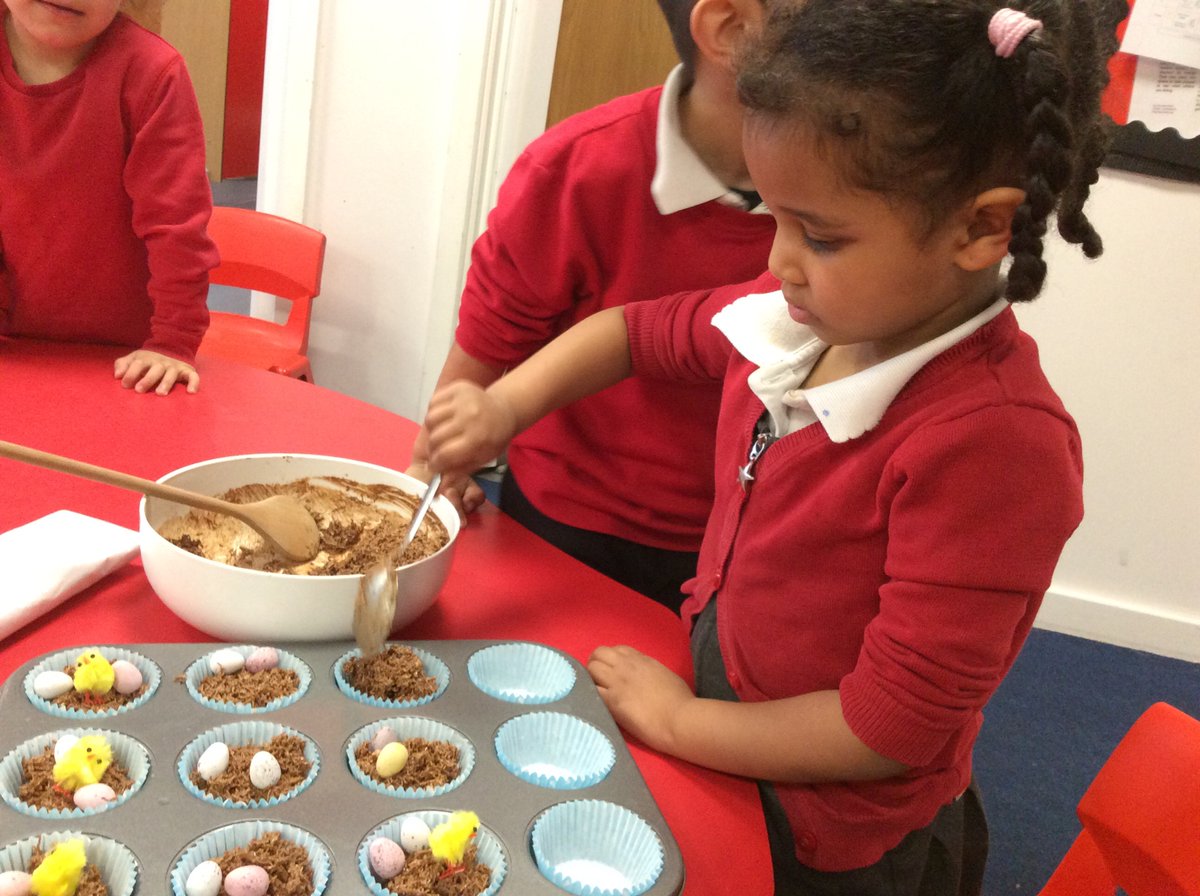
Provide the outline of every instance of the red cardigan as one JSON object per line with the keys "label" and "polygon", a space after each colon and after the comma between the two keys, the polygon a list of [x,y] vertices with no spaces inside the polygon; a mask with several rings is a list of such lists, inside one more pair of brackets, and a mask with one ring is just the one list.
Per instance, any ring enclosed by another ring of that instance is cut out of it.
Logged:
{"label": "red cardigan", "polygon": [[626,311],[635,368],[644,375],[725,379],[717,442],[715,504],[683,614],[689,617],[718,595],[718,638],[731,685],[743,701],[769,700],[826,689],[839,689],[844,716],[855,734],[875,751],[912,767],[903,777],[873,782],[776,786],[792,824],[799,861],[820,870],[847,870],[871,864],[966,788],[983,707],[1007,672],[1028,633],[1065,542],[1082,518],[1082,462],[1077,429],[1042,373],[1034,341],[1020,330],[1011,308],[929,362],[907,383],[874,429],[846,443],[832,443],[818,422],[781,439],[766,450],[754,469],[755,480],[745,492],[737,480],[763,406],[745,383],[753,368],[709,322],[722,301],[720,293],[628,305]]}
{"label": "red cardigan", "polygon": [[69,341],[102,342],[149,349],[191,362],[208,323],[207,299],[208,273],[219,258],[206,230],[213,202],[205,168],[203,131],[196,99],[181,57],[172,46],[119,14],[83,63],[68,76],[50,84],[26,86],[17,75],[7,42],[0,37],[0,296],[0,333]]}
{"label": "red cardigan", "polygon": [[[597,311],[631,301],[752,279],[764,270],[774,232],[774,220],[713,201],[668,215],[659,214],[649,189],[656,165],[655,138],[661,88],[654,88],[578,114],[549,130],[526,149],[504,182],[486,230],[474,246],[455,340],[473,358],[500,367],[513,367],[572,324]],[[507,460],[524,493],[541,512],[566,524],[669,550],[697,551],[712,498],[713,435],[720,393],[715,384],[675,384],[633,378],[548,416],[514,439]]]}

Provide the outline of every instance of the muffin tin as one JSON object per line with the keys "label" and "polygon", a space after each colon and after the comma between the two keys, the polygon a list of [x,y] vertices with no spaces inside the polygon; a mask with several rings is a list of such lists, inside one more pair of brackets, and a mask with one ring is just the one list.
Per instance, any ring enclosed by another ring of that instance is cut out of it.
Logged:
{"label": "muffin tin", "polygon": [[[681,855],[612,718],[580,663],[554,649],[525,642],[471,641],[395,641],[444,663],[447,684],[438,696],[415,706],[395,707],[347,694],[334,671],[355,647],[348,642],[272,644],[311,669],[311,681],[297,700],[267,712],[201,704],[182,680],[189,667],[226,643],[89,645],[40,657],[20,667],[0,690],[0,761],[35,739],[84,728],[117,733],[142,745],[151,757],[144,783],[125,800],[100,812],[54,818],[18,811],[6,800],[0,807],[0,850],[34,835],[74,831],[117,842],[132,854],[139,868],[135,894],[170,893],[172,872],[191,843],[227,826],[254,823],[308,833],[329,855],[329,879],[322,896],[360,896],[374,892],[360,867],[366,841],[405,814],[473,810],[501,847],[506,866],[498,894],[622,893],[680,894],[685,879]],[[316,774],[292,796],[255,808],[226,806],[199,798],[181,780],[179,760],[207,731],[257,721],[296,730],[314,743],[319,759]],[[473,746],[473,765],[458,782],[429,794],[371,788],[349,767],[353,746],[385,723],[452,728]],[[62,717],[48,712],[26,694],[26,678],[50,658],[70,657],[94,645],[106,655],[133,655],[156,667],[156,688],[138,705],[115,713]],[[539,867],[540,860],[568,873],[578,867],[602,867],[614,850],[633,859],[633,872],[653,881],[648,886],[613,883],[606,868],[591,888]],[[527,687],[513,669],[529,668]],[[547,738],[545,755],[537,748],[537,737]]]}

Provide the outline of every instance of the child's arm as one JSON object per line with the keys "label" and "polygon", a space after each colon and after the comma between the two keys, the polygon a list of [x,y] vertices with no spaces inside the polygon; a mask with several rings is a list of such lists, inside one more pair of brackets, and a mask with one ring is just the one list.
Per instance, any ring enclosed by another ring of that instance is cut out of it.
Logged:
{"label": "child's arm", "polygon": [[438,391],[431,400],[425,421],[430,468],[449,476],[466,475],[502,452],[514,436],[548,413],[625,379],[631,372],[629,339],[622,307],[603,310],[581,321],[485,390],[474,383],[459,380]]}
{"label": "child's arm", "polygon": [[846,781],[879,779],[902,774],[908,767],[873,751],[852,732],[843,716],[838,691],[828,690],[785,699],[747,703],[697,698],[684,681],[659,662],[629,647],[598,647],[587,666],[617,724],[650,747],[709,768],[758,779],[788,782]]}
{"label": "child's arm", "polygon": [[199,375],[193,366],[176,358],[145,349],[140,349],[118,358],[114,367],[114,376],[119,379],[124,388],[131,388],[140,394],[153,390],[160,395],[167,395],[176,383],[183,383],[190,394],[198,391],[200,380]]}

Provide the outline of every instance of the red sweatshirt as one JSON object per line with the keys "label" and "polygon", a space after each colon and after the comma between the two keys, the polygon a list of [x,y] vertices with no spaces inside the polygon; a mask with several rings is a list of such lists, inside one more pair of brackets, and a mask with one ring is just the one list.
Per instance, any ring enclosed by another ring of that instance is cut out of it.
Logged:
{"label": "red sweatshirt", "polygon": [[218,261],[216,249],[206,232],[213,199],[205,170],[203,130],[196,99],[181,57],[166,42],[119,14],[83,63],[67,77],[49,84],[28,86],[18,77],[7,42],[0,34],[0,333],[59,340],[110,343],[152,350],[190,362],[207,327],[208,272]]}
{"label": "red sweatshirt", "polygon": [[738,481],[763,406],[745,382],[753,368],[709,322],[722,303],[720,293],[625,306],[635,369],[648,376],[725,380],[717,443],[715,504],[683,614],[689,618],[717,595],[718,639],[731,685],[744,702],[775,699],[822,690],[840,690],[843,714],[854,733],[872,749],[912,767],[907,775],[877,782],[775,785],[795,832],[798,860],[821,871],[849,870],[871,864],[965,789],[984,706],[1010,667],[1028,632],[1066,540],[1082,518],[1081,452],[1077,430],[1041,371],[1033,339],[1021,332],[1011,308],[929,362],[907,382],[875,429],[839,445],[816,422],[773,443],[757,462],[747,491]]}
{"label": "red sweatshirt", "polygon": [[[573,116],[533,142],[515,164],[502,187],[486,231],[476,243],[459,314],[456,342],[472,357],[498,367],[513,367],[575,322],[599,310],[632,301],[752,279],[764,270],[774,231],[773,219],[712,201],[668,215],[659,214],[649,189],[656,165],[655,134],[661,88],[654,88]],[[720,391],[712,384],[674,384],[633,378],[548,416],[514,439],[507,460],[523,492],[542,513],[566,524],[664,549],[696,551],[711,504],[713,438]]]}

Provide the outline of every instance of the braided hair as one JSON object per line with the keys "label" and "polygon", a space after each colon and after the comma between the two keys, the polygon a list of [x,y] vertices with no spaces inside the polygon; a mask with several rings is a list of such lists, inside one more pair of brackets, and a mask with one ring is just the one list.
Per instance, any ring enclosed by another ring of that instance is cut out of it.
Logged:
{"label": "braided hair", "polygon": [[926,236],[949,211],[983,190],[1000,186],[1020,187],[1027,197],[1014,215],[1009,251],[1012,257],[1004,296],[1013,301],[1033,300],[1042,288],[1047,268],[1041,254],[1049,216],[1056,215],[1060,235],[1092,258],[1102,253],[1102,242],[1082,210],[1108,145],[1110,122],[1100,113],[1100,96],[1108,80],[1107,60],[1116,49],[1115,27],[1127,13],[1126,0],[1011,0],[1010,4],[1041,23],[1002,58],[988,38],[989,21],[1005,5],[997,0],[805,0],[774,6],[762,35],[740,60],[739,92],[752,126],[803,126],[816,132],[818,146],[848,185],[911,203],[921,210]]}

